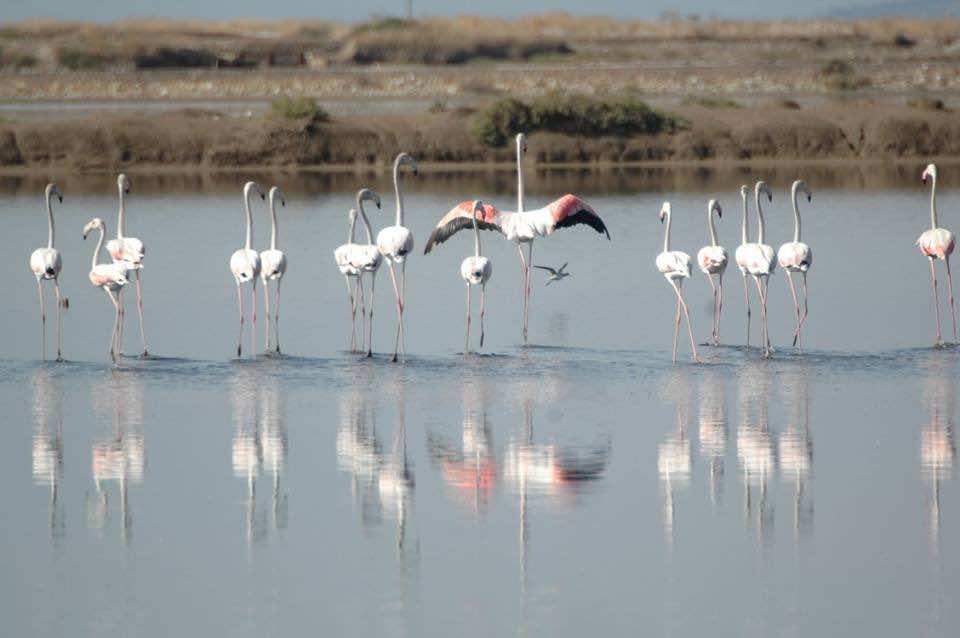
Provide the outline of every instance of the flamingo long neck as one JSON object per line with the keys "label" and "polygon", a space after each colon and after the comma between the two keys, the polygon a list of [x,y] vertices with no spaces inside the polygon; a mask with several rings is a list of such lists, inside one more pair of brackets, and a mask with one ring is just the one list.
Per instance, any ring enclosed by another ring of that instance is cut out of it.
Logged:
{"label": "flamingo long neck", "polygon": [[354,244],[357,215],[355,209],[350,216],[349,223],[348,240],[348,244]]}
{"label": "flamingo long neck", "polygon": [[373,235],[371,226],[364,210],[362,198],[358,196],[356,201],[358,213],[361,217],[364,225],[368,245],[373,245]]}
{"label": "flamingo long neck", "polygon": [[393,177],[396,199],[396,226],[403,226],[403,200],[400,185],[400,162],[396,161],[393,168]]}
{"label": "flamingo long neck", "polygon": [[931,187],[931,207],[930,211],[931,217],[931,229],[936,229],[938,224],[936,202],[936,185],[937,179],[935,171],[931,176],[932,178]]}
{"label": "flamingo long neck", "polygon": [[517,147],[517,177],[518,181],[517,200],[517,212],[524,212],[524,179],[522,163],[523,150],[522,149],[522,143],[518,142]]}
{"label": "flamingo long neck", "polygon": [[755,193],[755,197],[757,209],[758,225],[758,243],[763,245],[765,237],[765,226],[760,194],[761,195],[760,191],[758,189]]}
{"label": "flamingo long neck", "polygon": [[99,229],[100,233],[97,244],[92,257],[92,262],[91,269],[95,268],[98,264],[98,259],[102,246],[104,242],[105,230],[102,226]]}
{"label": "flamingo long neck", "polygon": [[717,246],[717,238],[714,219],[713,216],[713,206],[708,206],[708,224],[709,228],[711,245],[715,247]]}
{"label": "flamingo long neck", "polygon": [[271,219],[271,242],[270,246],[271,250],[277,250],[278,229],[277,216],[275,204],[276,195],[275,194],[270,197],[269,204]]}
{"label": "flamingo long neck", "polygon": [[123,185],[118,185],[119,195],[119,208],[118,217],[117,238],[121,240],[124,236],[125,228],[125,194]]}
{"label": "flamingo long neck", "polygon": [[792,190],[792,201],[795,225],[794,236],[793,242],[795,243],[799,242],[801,237],[801,219],[798,207],[797,194],[798,189],[796,184],[794,184]]}
{"label": "flamingo long neck", "polygon": [[253,226],[250,200],[252,188],[245,193],[244,203],[246,222],[245,249],[250,250],[252,249],[253,237]]}
{"label": "flamingo long neck", "polygon": [[670,235],[672,219],[672,212],[667,210],[666,214],[666,224],[664,240],[664,245],[663,252],[669,252]]}
{"label": "flamingo long neck", "polygon": [[48,248],[50,249],[54,248],[55,235],[54,224],[54,220],[52,210],[52,192],[48,192],[46,198],[46,207],[48,219]]}
{"label": "flamingo long neck", "polygon": [[[475,209],[472,218],[473,228],[475,236],[475,257],[480,257],[481,253],[481,240],[480,235],[479,228],[476,216],[478,210]],[[482,213],[482,209],[478,209]]]}
{"label": "flamingo long neck", "polygon": [[741,244],[749,244],[748,221],[748,198],[745,192],[742,196],[742,214],[741,237]]}

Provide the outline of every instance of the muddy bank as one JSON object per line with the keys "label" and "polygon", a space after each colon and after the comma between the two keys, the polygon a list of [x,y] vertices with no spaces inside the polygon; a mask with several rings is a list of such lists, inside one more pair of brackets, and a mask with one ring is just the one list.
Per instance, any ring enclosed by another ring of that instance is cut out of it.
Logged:
{"label": "muddy bank", "polygon": [[[230,117],[210,112],[192,110],[158,115],[110,115],[50,121],[0,123],[0,170],[27,172],[57,170],[87,172],[140,168],[215,171],[256,168],[334,168],[360,170],[386,165],[402,148],[427,163],[469,163],[483,165],[512,162],[513,150],[508,146],[493,149],[481,143],[471,131],[471,114],[460,112],[369,118],[342,118],[327,122],[266,117]],[[569,134],[537,133],[531,136],[531,154],[539,164],[564,164],[727,161],[866,160],[960,156],[960,117],[949,111],[863,103],[829,105],[801,110],[781,107],[741,108],[681,107],[672,113],[687,123],[677,132],[623,137],[588,137]]]}

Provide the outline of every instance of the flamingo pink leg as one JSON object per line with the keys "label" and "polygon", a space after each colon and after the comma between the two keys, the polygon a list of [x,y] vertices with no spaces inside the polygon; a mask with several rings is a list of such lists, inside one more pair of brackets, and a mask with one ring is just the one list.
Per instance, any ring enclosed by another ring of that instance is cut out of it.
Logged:
{"label": "flamingo pink leg", "polygon": [[942,338],[940,318],[940,310],[937,283],[934,264],[934,257],[929,258],[930,265],[934,302],[935,300],[936,324],[936,338],[935,345],[939,346],[942,342]]}
{"label": "flamingo pink leg", "polygon": [[62,320],[61,303],[62,305],[61,291],[58,279],[54,277],[54,282],[57,310],[57,357],[56,361],[61,362],[63,361],[62,352]]}
{"label": "flamingo pink leg", "polygon": [[401,264],[400,287],[400,342],[402,359],[405,360],[406,355],[405,334],[405,324],[404,320],[405,306],[405,267],[406,261],[404,260]]}
{"label": "flamingo pink leg", "polygon": [[345,274],[345,280],[348,297],[348,301],[350,309],[351,321],[351,330],[348,348],[350,352],[356,352],[356,312],[357,308],[354,296],[354,292],[351,286],[350,277]]}
{"label": "flamingo pink leg", "polygon": [[103,288],[115,307],[115,318],[110,341],[110,353],[111,359],[115,364],[117,360],[116,354],[118,330],[119,328],[121,318],[120,305],[117,299],[109,289]]}
{"label": "flamingo pink leg", "polygon": [[402,305],[399,287],[398,286],[392,261],[388,260],[388,264],[394,289],[397,309],[397,326],[395,338],[395,350],[392,361],[396,363],[399,359],[400,338],[402,315]]}
{"label": "flamingo pink leg", "polygon": [[952,274],[950,266],[950,256],[948,253],[945,257],[945,263],[948,279],[948,291],[949,295],[948,297],[951,308],[952,324],[953,329],[954,341],[956,343],[958,339],[957,332],[957,318],[955,309],[955,305],[953,289]]}
{"label": "flamingo pink leg", "polygon": [[375,285],[376,273],[375,271],[371,273],[371,285],[370,306],[368,318],[369,324],[369,335],[367,341],[367,357],[372,358],[372,343],[373,325],[375,302]]}
{"label": "flamingo pink leg", "polygon": [[697,353],[695,340],[692,331],[692,326],[690,320],[688,309],[679,286],[676,281],[670,281],[676,293],[684,314],[686,320],[693,358],[695,362],[700,363],[701,361]]}
{"label": "flamingo pink leg", "polygon": [[239,330],[237,350],[237,356],[238,358],[242,356],[242,339],[244,322],[243,299],[241,286],[239,281],[237,281],[237,296],[239,312]]}
{"label": "flamingo pink leg", "polygon": [[117,295],[117,301],[119,305],[119,327],[116,339],[116,352],[117,356],[122,356],[123,344],[123,336],[125,321],[125,289],[121,288]]}
{"label": "flamingo pink leg", "polygon": [[42,359],[46,360],[46,325],[45,304],[42,286],[42,281],[40,277],[37,277],[37,284],[41,316],[41,343]]}
{"label": "flamingo pink leg", "polygon": [[255,275],[252,280],[251,303],[252,313],[251,344],[251,356],[256,356],[256,351],[257,351],[255,342],[257,317],[256,308],[256,295],[257,279]]}
{"label": "flamingo pink leg", "polygon": [[279,338],[279,319],[280,299],[281,285],[282,279],[277,279],[276,283],[275,296],[274,323],[275,347],[275,352],[280,355],[281,352]]}
{"label": "flamingo pink leg", "polygon": [[800,326],[801,331],[807,319],[809,311],[808,296],[807,273],[803,271],[803,283],[804,305],[803,313],[801,317]]}
{"label": "flamingo pink leg", "polygon": [[265,348],[266,352],[270,352],[271,344],[270,326],[271,322],[269,296],[269,284],[267,280],[263,280],[263,287],[264,305],[265,311],[264,315],[265,337]]}
{"label": "flamingo pink leg", "polygon": [[523,330],[524,338],[524,342],[527,343],[528,339],[529,312],[530,306],[530,301],[532,290],[532,273],[533,261],[532,257],[533,241],[528,242],[528,256],[526,264],[526,288],[525,293],[524,316],[523,320],[524,324]]}
{"label": "flamingo pink leg", "polygon": [[136,280],[137,302],[139,318],[139,328],[140,328],[143,351],[141,357],[148,357],[148,351],[144,328],[143,307],[141,285],[141,269],[136,269]]}
{"label": "flamingo pink leg", "polygon": [[355,290],[355,298],[359,298],[361,317],[360,341],[358,351],[364,351],[366,348],[366,308],[365,291],[363,285],[363,273],[358,274]]}
{"label": "flamingo pink leg", "polygon": [[522,296],[523,300],[522,309],[522,335],[525,345],[527,341],[527,336],[525,319],[527,304],[527,296],[526,294],[528,278],[528,270],[527,263],[522,250],[522,244],[518,243],[517,246],[521,262],[522,282]]}
{"label": "flamingo pink leg", "polygon": [[711,332],[712,336],[712,345],[717,345],[718,342],[716,329],[717,311],[717,289],[712,274],[708,274],[707,276],[712,290],[713,302],[714,303],[713,312]]}
{"label": "flamingo pink leg", "polygon": [[795,309],[796,325],[793,338],[793,346],[798,347],[802,347],[802,340],[800,332],[801,328],[801,312],[796,292],[792,271],[785,269],[784,270],[787,277]]}
{"label": "flamingo pink leg", "polygon": [[484,344],[484,328],[485,306],[485,284],[481,284],[481,297],[480,320],[480,326],[481,330],[480,341],[480,347],[482,348]]}
{"label": "flamingo pink leg", "polygon": [[746,273],[743,273],[743,278],[744,294],[746,309],[747,323],[746,342],[746,346],[749,350],[750,344],[750,335],[751,313],[751,309],[749,297],[749,293]]}
{"label": "flamingo pink leg", "polygon": [[680,308],[679,297],[676,304],[676,310],[674,324],[674,329],[672,351],[672,361],[676,364],[677,354],[677,343],[681,318],[681,306]]}
{"label": "flamingo pink leg", "polygon": [[469,355],[469,343],[471,320],[471,297],[470,290],[471,286],[468,282],[466,285],[466,337],[464,355]]}
{"label": "flamingo pink leg", "polygon": [[771,352],[770,343],[767,330],[766,297],[765,297],[762,285],[758,276],[754,276],[755,281],[760,299],[762,328],[762,336],[764,343],[764,357],[771,357]]}
{"label": "flamingo pink leg", "polygon": [[723,301],[723,273],[721,272],[718,277],[718,296],[717,319],[716,337],[717,341],[716,345],[720,345],[719,334],[719,328],[722,315]]}

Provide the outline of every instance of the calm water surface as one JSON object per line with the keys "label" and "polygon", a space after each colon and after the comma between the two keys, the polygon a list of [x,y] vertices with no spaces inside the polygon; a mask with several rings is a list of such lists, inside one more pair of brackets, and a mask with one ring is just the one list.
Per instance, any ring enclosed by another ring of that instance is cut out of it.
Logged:
{"label": "calm water surface", "polygon": [[[934,349],[928,268],[912,244],[927,223],[927,198],[911,168],[843,180],[815,171],[803,231],[816,254],[805,355],[790,351],[790,295],[781,273],[770,283],[771,332],[779,351],[771,362],[741,348],[745,331],[740,273],[729,272],[721,348],[702,348],[707,365],[670,364],[672,293],[652,264],[663,238],[655,215],[664,196],[674,201],[674,247],[693,253],[706,241],[706,198],[717,195],[726,208],[719,237],[731,250],[739,237],[736,185],[752,177],[768,177],[777,190],[767,218],[775,246],[793,234],[785,188],[795,173],[643,176],[538,175],[530,197],[539,204],[570,188],[580,191],[604,216],[614,240],[608,243],[588,229],[565,230],[535,245],[535,263],[569,264],[573,277],[545,288],[539,276],[532,297],[531,348],[519,347],[519,268],[515,248],[493,234],[483,236],[495,273],[488,289],[487,346],[482,356],[462,357],[465,297],[458,262],[473,250],[469,235],[458,236],[427,257],[417,254],[408,264],[408,364],[359,360],[348,353],[346,296],[331,253],[345,238],[345,213],[358,178],[276,178],[289,194],[281,219],[281,246],[290,256],[280,316],[284,356],[232,360],[236,336],[235,291],[226,261],[243,240],[238,175],[165,192],[162,181],[134,178],[127,229],[149,245],[144,287],[151,360],[125,358],[117,368],[106,364],[112,307],[86,280],[93,244],[79,239],[84,222],[99,214],[116,230],[112,180],[62,181],[67,200],[57,211],[57,242],[64,255],[65,364],[41,363],[35,283],[25,264],[30,251],[46,239],[41,197],[34,181],[6,180],[0,200],[4,224],[0,401],[5,413],[0,458],[0,611],[10,636],[115,635],[294,635],[317,626],[334,635],[668,635],[952,635],[960,618],[960,504],[954,479],[958,349]],[[421,247],[434,220],[469,193],[510,208],[511,176],[493,173],[409,180],[408,222]],[[389,352],[394,328],[388,275],[379,276],[375,350]],[[709,286],[699,273],[686,285],[699,341],[709,333]],[[942,225],[957,229],[960,194],[949,181],[940,198]],[[375,174],[365,181],[383,192],[386,212],[372,212],[375,228],[387,224],[393,209],[388,182]],[[129,304],[126,352],[138,351],[134,306]],[[257,209],[257,246],[267,242],[264,206]]]}

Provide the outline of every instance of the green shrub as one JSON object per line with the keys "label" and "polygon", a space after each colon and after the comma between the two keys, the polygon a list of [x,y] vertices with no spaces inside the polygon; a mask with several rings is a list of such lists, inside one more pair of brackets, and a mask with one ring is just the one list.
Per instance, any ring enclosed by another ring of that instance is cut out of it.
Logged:
{"label": "green shrub", "polygon": [[280,97],[273,100],[270,105],[271,111],[274,115],[289,119],[309,119],[316,122],[324,122],[329,120],[329,114],[319,106],[314,98],[308,97]]}
{"label": "green shrub", "polygon": [[728,98],[705,96],[688,96],[683,100],[683,104],[689,106],[697,106],[710,109],[729,108],[742,108],[742,105],[735,101]]}
{"label": "green shrub", "polygon": [[498,101],[486,109],[473,122],[473,133],[481,142],[489,146],[498,147],[505,145],[511,136],[521,132],[529,132],[533,130],[531,109],[528,105],[519,100],[513,98]]}
{"label": "green shrub", "polygon": [[56,50],[56,57],[57,63],[61,66],[71,70],[101,70],[106,68],[117,61],[116,56],[106,53],[84,49],[69,47],[62,47]]}
{"label": "green shrub", "polygon": [[675,130],[682,127],[681,121],[651,109],[646,103],[631,97],[617,97],[606,99],[599,99],[577,94],[553,94],[534,100],[530,105],[515,99],[499,100],[484,111],[474,120],[473,131],[477,138],[486,145],[495,147],[502,146],[514,135],[519,132],[543,131],[586,136],[599,136],[614,135],[627,136],[651,134]]}

